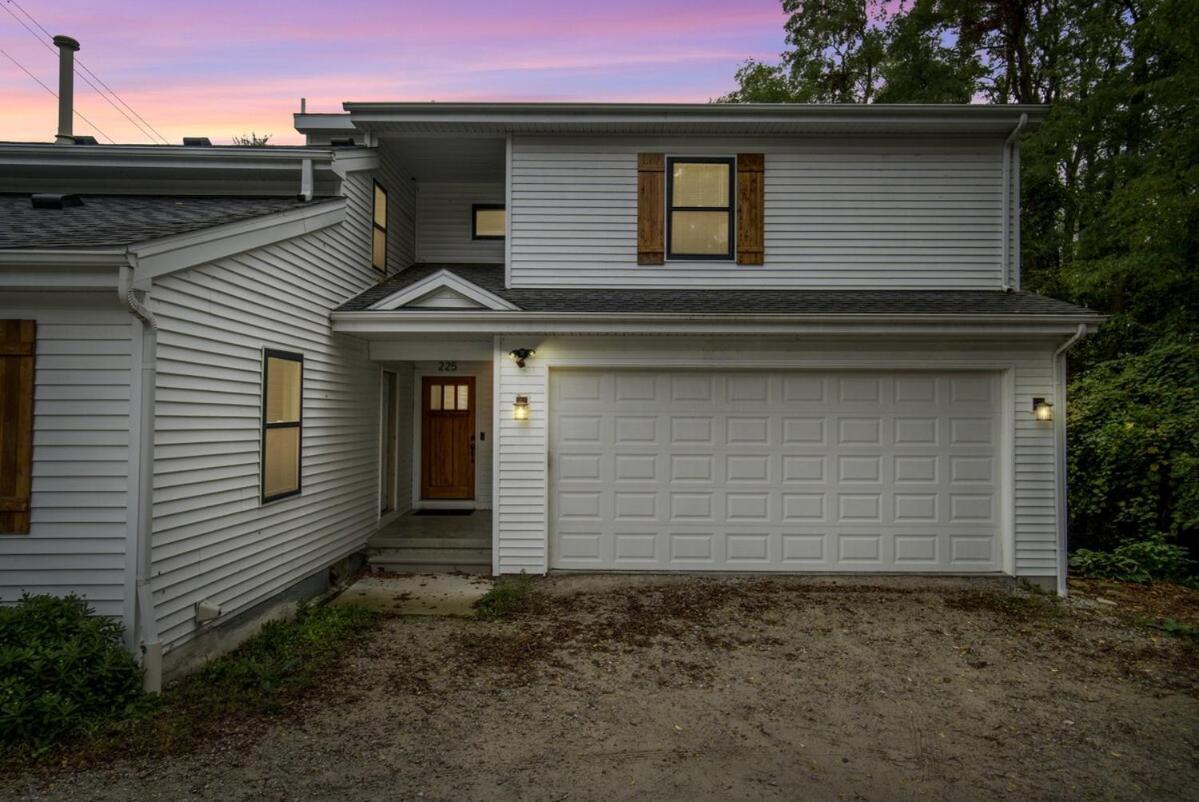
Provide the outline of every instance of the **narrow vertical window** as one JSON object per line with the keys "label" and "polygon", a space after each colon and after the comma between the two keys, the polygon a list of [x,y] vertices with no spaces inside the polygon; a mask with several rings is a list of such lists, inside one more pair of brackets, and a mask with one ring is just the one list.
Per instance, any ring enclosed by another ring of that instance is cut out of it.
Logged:
{"label": "narrow vertical window", "polygon": [[668,160],[667,171],[667,258],[730,260],[733,258],[733,198],[734,160],[730,158],[673,158]]}
{"label": "narrow vertical window", "polygon": [[378,270],[386,273],[387,265],[387,191],[376,181],[374,187],[373,216],[372,265]]}
{"label": "narrow vertical window", "polygon": [[303,355],[267,349],[264,353],[262,496],[264,502],[300,493],[301,488],[301,450]]}

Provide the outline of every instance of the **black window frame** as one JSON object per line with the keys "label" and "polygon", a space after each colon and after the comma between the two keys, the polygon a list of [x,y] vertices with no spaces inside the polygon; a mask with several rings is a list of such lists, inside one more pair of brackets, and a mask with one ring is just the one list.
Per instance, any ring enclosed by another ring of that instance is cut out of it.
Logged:
{"label": "black window frame", "polygon": [[[388,217],[390,213],[390,205],[388,192],[385,186],[377,180],[373,180],[372,197],[372,240],[371,244],[372,250],[371,263],[373,268],[385,274],[387,273],[388,251],[389,242],[388,233]],[[374,234],[376,230],[383,232],[384,245],[383,252],[383,265],[376,265],[374,258]],[[384,223],[380,225],[377,221],[377,191],[383,194],[385,201]]]}
{"label": "black window frame", "polygon": [[[665,258],[669,260],[692,261],[735,261],[736,219],[736,160],[734,156],[722,157],[677,156],[666,158],[666,229]],[[678,163],[687,164],[725,164],[729,167],[728,207],[674,207],[673,202],[674,189],[673,182],[673,168]],[[677,211],[717,212],[725,211],[728,218],[728,251],[722,254],[699,254],[677,253],[673,251],[673,213]]]}
{"label": "black window frame", "polygon": [[[496,241],[505,239],[505,235],[480,235],[477,228],[478,212],[484,210],[502,210],[506,212],[506,205],[502,203],[476,203],[471,206],[471,240]],[[505,229],[506,227],[506,215],[505,217]]]}
{"label": "black window frame", "polygon": [[[304,354],[269,348],[264,348],[262,359],[262,405],[261,416],[262,432],[260,454],[261,469],[260,486],[261,503],[264,504],[301,494],[303,487],[302,462],[303,424]],[[279,428],[298,428],[297,469],[297,485],[295,489],[269,496],[266,493],[266,431]],[[299,385],[300,399],[298,420],[293,422],[267,422],[267,398],[269,383],[269,360],[272,358],[298,362],[300,369]]]}

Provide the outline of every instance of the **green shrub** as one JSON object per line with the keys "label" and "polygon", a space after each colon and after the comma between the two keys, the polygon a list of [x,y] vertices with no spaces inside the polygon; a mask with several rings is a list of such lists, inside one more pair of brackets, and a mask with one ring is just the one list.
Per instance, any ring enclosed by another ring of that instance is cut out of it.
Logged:
{"label": "green shrub", "polygon": [[546,595],[535,586],[533,578],[522,572],[519,576],[502,578],[496,581],[492,588],[474,604],[479,616],[486,619],[499,619],[541,611],[547,603]]}
{"label": "green shrub", "polygon": [[1165,542],[1162,537],[1158,536],[1145,540],[1128,542],[1109,553],[1080,548],[1070,558],[1071,569],[1077,574],[1083,576],[1145,583],[1155,580],[1181,580],[1187,576],[1192,566],[1185,549]]}
{"label": "green shrub", "polygon": [[126,713],[143,702],[141,669],[122,646],[122,626],[114,620],[96,615],[83,600],[73,595],[65,598],[26,595],[14,606],[0,608],[0,748],[40,750],[55,742],[84,732],[109,719]]}
{"label": "green shrub", "polygon": [[1118,358],[1098,365],[1071,382],[1068,415],[1069,504],[1071,548],[1112,551],[1138,534],[1145,539],[1159,537],[1195,552],[1199,530],[1199,347],[1187,336],[1179,335],[1156,345],[1143,354]]}

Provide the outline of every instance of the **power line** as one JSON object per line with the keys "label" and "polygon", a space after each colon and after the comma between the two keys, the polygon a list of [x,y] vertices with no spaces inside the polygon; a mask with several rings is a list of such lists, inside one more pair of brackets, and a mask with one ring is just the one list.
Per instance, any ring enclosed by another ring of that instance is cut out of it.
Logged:
{"label": "power line", "polygon": [[[118,106],[85,75],[76,68],[75,73],[85,82],[102,98],[130,122],[144,136],[153,142],[154,136],[122,109]],[[47,42],[8,7],[12,0],[5,0],[3,7],[6,12],[51,52],[57,54],[56,48]],[[158,137],[166,144],[166,140],[159,133]]]}
{"label": "power line", "polygon": [[[114,98],[151,131],[165,144],[169,144],[168,140],[105,82],[80,60],[76,58],[75,63],[105,88]],[[16,0],[5,0],[15,6],[38,28],[48,37],[52,40],[54,36],[43,26]]]}
{"label": "power line", "polygon": [[[26,68],[11,55],[6,51],[0,48],[0,53],[6,57],[50,94],[56,98],[58,94],[39,79],[39,78]],[[73,113],[78,116],[98,133],[108,139],[110,143],[115,144],[114,140],[85,116],[77,110],[73,110]]]}

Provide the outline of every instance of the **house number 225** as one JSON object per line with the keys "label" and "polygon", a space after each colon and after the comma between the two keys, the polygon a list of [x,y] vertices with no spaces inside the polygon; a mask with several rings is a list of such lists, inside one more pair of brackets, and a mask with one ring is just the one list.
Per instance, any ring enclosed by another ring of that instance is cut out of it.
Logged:
{"label": "house number 225", "polygon": [[453,372],[458,370],[457,361],[439,361],[438,366],[438,370],[441,372]]}

